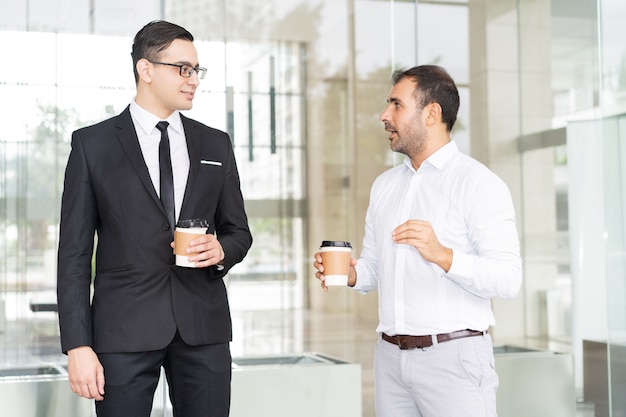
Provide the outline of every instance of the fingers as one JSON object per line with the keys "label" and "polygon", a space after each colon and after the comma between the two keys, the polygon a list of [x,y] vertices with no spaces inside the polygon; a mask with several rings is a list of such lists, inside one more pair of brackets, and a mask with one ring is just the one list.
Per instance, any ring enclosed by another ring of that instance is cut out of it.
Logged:
{"label": "fingers", "polygon": [[[224,253],[220,245],[219,247],[211,248],[201,252],[197,252],[194,254],[188,257],[188,261],[195,263],[195,267],[204,267],[219,264],[224,258]],[[192,252],[188,251],[188,253],[194,253]]]}
{"label": "fingers", "polygon": [[78,395],[78,396],[99,401],[103,400],[105,381],[103,368],[96,355],[90,347],[79,347],[68,352],[68,378],[72,391]]}
{"label": "fingers", "polygon": [[320,281],[321,287],[324,292],[328,292],[328,288],[325,283],[325,276],[322,274],[318,272],[317,271],[316,276]]}
{"label": "fingers", "polygon": [[187,253],[192,253],[205,251],[217,242],[217,238],[211,234],[204,234],[188,242],[188,248],[186,249]]}
{"label": "fingers", "polygon": [[96,374],[96,384],[99,396],[99,398],[97,397],[94,399],[99,400],[105,399],[104,398],[104,391],[105,381],[103,369],[99,369],[101,370]]}
{"label": "fingers", "polygon": [[429,221],[417,220],[410,220],[395,228],[392,233],[392,239],[397,243],[405,243],[409,244],[429,239],[435,234]]}
{"label": "fingers", "polygon": [[[321,286],[324,292],[328,292],[328,288],[325,283],[325,277],[323,273],[324,271],[324,267],[322,263],[322,258],[319,252],[314,255],[313,267],[317,270],[315,274],[316,278],[321,281]],[[353,287],[356,283],[356,269],[354,268],[357,264],[358,260],[354,258],[350,258],[350,270],[348,280],[348,286]]]}
{"label": "fingers", "polygon": [[403,233],[411,231],[416,231],[414,232],[426,230],[433,228],[432,227],[429,221],[419,220],[412,219],[414,220],[409,220],[396,227],[393,232],[394,234]]}
{"label": "fingers", "polygon": [[70,386],[73,392],[79,396],[85,398],[100,401],[104,399],[104,387],[105,383],[104,379],[104,375],[102,371],[96,371],[96,373],[87,375],[70,381]]}
{"label": "fingers", "polygon": [[324,269],[324,267],[322,263],[322,258],[320,254],[321,253],[316,253],[315,252],[314,257],[313,267],[317,270],[315,274],[316,278],[320,280],[321,284],[321,287],[325,293],[329,290],[325,283],[325,276],[323,275]]}
{"label": "fingers", "polygon": [[72,391],[79,396],[88,399],[92,399],[98,401],[102,401],[104,398],[104,380],[102,380],[102,386],[99,387],[97,383],[92,383],[80,385],[71,385]]}
{"label": "fingers", "polygon": [[324,268],[322,262],[322,258],[320,254],[318,253],[317,252],[314,256],[314,258],[313,267],[318,270],[318,274],[317,272],[316,275],[319,279],[319,274],[324,272]]}
{"label": "fingers", "polygon": [[188,258],[189,262],[194,262],[196,267],[205,267],[218,264],[220,262],[224,259],[224,251],[218,239],[213,235],[204,235],[189,242],[189,245],[186,249],[186,253],[191,254]]}

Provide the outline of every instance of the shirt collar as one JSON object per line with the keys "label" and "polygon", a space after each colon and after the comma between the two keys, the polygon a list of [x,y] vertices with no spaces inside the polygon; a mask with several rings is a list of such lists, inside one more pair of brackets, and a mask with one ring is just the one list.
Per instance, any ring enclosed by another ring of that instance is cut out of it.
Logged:
{"label": "shirt collar", "polygon": [[[458,147],[455,141],[452,140],[440,148],[427,158],[423,163],[427,162],[431,165],[440,170],[459,152]],[[415,171],[412,165],[411,159],[407,156],[404,161],[404,163],[407,167],[413,171]]]}
{"label": "shirt collar", "polygon": [[[130,111],[134,121],[142,128],[145,134],[150,134],[155,129],[158,122],[162,120],[158,117],[137,104],[134,97],[130,104]],[[182,122],[179,111],[174,111],[165,121],[169,122],[169,126],[179,133],[183,133]]]}

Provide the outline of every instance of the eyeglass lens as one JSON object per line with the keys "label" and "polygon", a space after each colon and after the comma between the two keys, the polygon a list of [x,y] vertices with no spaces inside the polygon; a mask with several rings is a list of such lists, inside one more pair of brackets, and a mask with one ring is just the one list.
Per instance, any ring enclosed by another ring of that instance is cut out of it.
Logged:
{"label": "eyeglass lens", "polygon": [[206,73],[206,69],[204,68],[199,67],[195,68],[187,65],[182,65],[180,68],[180,75],[187,78],[191,77],[194,73],[194,72],[198,74],[198,78],[203,79]]}

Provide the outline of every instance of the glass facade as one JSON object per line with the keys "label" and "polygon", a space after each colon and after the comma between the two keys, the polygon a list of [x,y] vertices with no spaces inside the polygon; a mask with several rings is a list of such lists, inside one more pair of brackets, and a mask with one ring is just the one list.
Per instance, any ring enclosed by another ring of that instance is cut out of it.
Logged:
{"label": "glass facade", "polygon": [[[303,350],[304,312],[319,309],[348,312],[355,317],[376,317],[376,297],[336,291],[323,294],[313,276],[310,257],[323,239],[350,240],[359,254],[370,187],[376,176],[402,159],[389,151],[379,119],[390,85],[388,80],[393,69],[420,64],[438,64],[447,68],[460,87],[461,109],[453,135],[460,148],[490,166],[511,187],[517,211],[524,259],[523,293],[513,302],[493,301],[498,325],[493,332],[495,343],[518,343],[574,352],[578,396],[583,396],[583,340],[601,340],[614,349],[626,343],[626,292],[624,190],[624,114],[626,107],[625,29],[626,7],[621,0],[404,1],[400,0],[214,0],[68,1],[30,0],[18,3],[0,0],[0,43],[5,48],[0,67],[0,112],[3,126],[0,139],[0,368],[44,361],[62,362],[55,309],[56,251],[62,181],[72,130],[120,113],[135,94],[130,49],[134,33],[149,20],[163,18],[181,24],[194,33],[201,65],[209,68],[188,116],[231,134],[242,182],[242,188],[255,242],[246,260],[226,277],[234,320],[233,355],[276,354]],[[255,336],[259,328],[279,328],[282,335],[272,343],[261,343]],[[617,374],[617,362],[606,365]]]}

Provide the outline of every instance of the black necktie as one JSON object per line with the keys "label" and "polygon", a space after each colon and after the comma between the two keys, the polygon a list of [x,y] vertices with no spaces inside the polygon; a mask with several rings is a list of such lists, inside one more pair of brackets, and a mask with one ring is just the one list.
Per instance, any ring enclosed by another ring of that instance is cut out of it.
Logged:
{"label": "black necktie", "polygon": [[170,224],[171,230],[174,230],[175,224],[175,209],[174,194],[173,177],[170,152],[169,137],[167,132],[167,128],[169,124],[167,121],[161,121],[157,123],[157,127],[161,132],[161,138],[159,146],[160,185],[160,198],[167,215]]}

